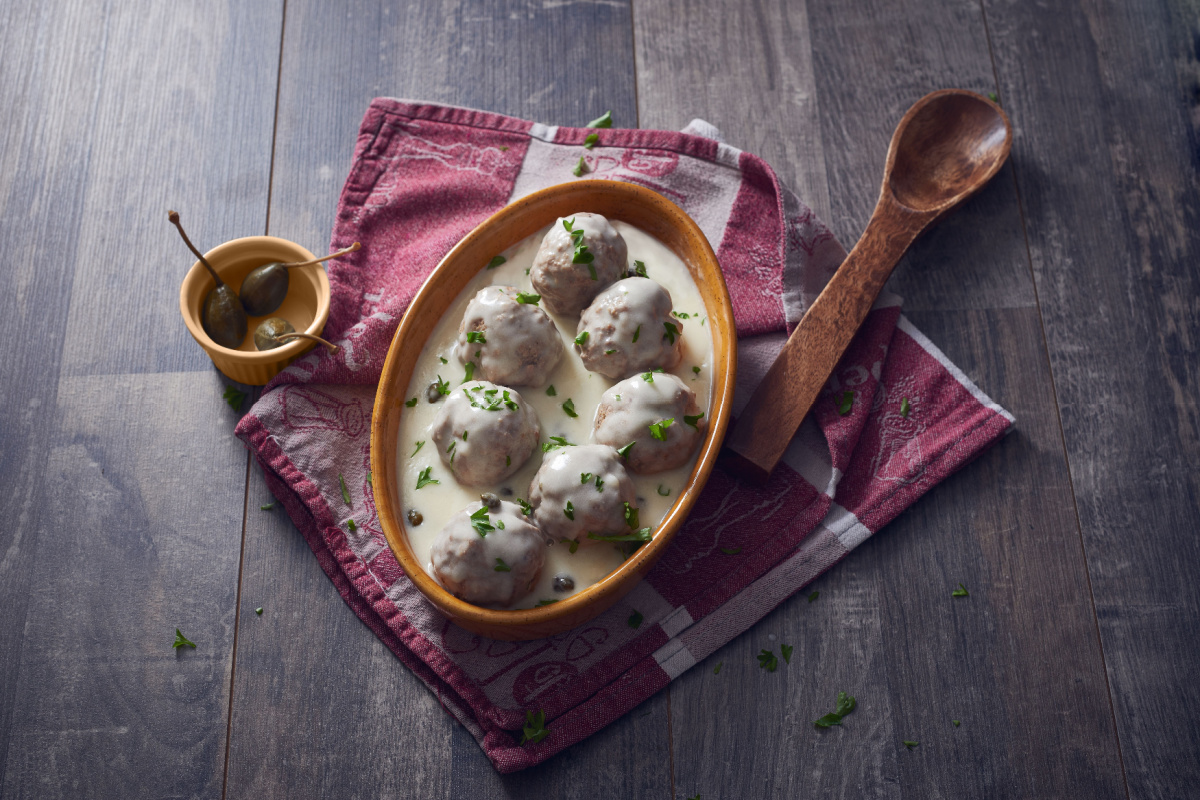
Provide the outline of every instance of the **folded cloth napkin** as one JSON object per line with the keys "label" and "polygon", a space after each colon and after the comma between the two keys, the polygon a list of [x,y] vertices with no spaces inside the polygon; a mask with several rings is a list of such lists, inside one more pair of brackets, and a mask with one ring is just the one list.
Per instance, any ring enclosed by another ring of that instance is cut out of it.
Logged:
{"label": "folded cloth napkin", "polygon": [[[398,322],[423,279],[460,238],[502,206],[529,192],[570,180],[581,156],[591,177],[635,182],[665,195],[692,216],[715,247],[728,284],[739,336],[739,371],[734,414],[742,408],[805,309],[846,255],[827,230],[761,159],[724,144],[714,128],[698,120],[682,132],[550,127],[483,111],[378,98],[362,120],[352,168],[340,199],[331,250],[360,240],[362,249],[329,265],[332,305],[325,335],[343,346],[335,356],[316,349],[275,378],[236,430],[263,468],[267,480],[346,602],[476,738],[497,770],[508,773],[534,765],[614,721],[753,624],[860,544],[934,485],[1001,437],[1014,422],[901,315],[897,297],[878,301],[768,485],[753,488],[716,469],[686,523],[654,569],[622,602],[589,624],[547,639],[520,643],[487,640],[451,624],[413,588],[387,546],[374,509],[369,464],[369,423],[376,383]],[[520,743],[527,711],[544,712],[549,735],[537,742]],[[581,146],[592,133],[600,137],[594,149]]]}

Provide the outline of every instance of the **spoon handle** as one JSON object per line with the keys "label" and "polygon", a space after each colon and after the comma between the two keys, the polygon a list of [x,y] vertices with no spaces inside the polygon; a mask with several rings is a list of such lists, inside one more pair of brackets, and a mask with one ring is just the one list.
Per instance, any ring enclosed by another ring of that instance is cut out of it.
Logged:
{"label": "spoon handle", "polygon": [[722,462],[730,470],[757,483],[765,483],[873,305],[879,293],[899,259],[924,228],[935,218],[936,214],[914,211],[897,203],[885,189],[863,235],[800,322],[738,418],[726,439]]}

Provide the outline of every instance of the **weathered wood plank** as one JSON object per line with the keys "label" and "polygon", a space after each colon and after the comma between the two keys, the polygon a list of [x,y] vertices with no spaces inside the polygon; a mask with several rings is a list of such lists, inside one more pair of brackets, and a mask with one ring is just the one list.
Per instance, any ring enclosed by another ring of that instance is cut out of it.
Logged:
{"label": "weathered wood plank", "polygon": [[[749,786],[814,796],[932,796],[1028,794],[1033,781],[1039,794],[1106,797],[1122,789],[1101,661],[1045,360],[1011,172],[1006,168],[984,192],[922,240],[898,268],[891,284],[935,340],[1018,418],[1018,433],[942,486],[816,584],[823,594],[813,606],[796,597],[672,687],[676,785],[682,793],[727,794]],[[690,33],[697,17],[669,5],[637,6],[639,74],[672,75],[670,93],[639,81],[639,101],[645,108],[682,107],[674,116],[688,117],[687,100],[717,83],[728,96],[707,101],[715,108],[744,108],[769,73],[785,74],[811,58],[812,84],[788,87],[817,106],[831,224],[842,242],[853,243],[875,204],[888,140],[904,109],[928,91],[953,85],[985,92],[994,89],[983,18],[978,8],[952,3],[833,3],[810,0],[804,8],[756,4],[740,20],[728,20],[659,59],[654,45],[687,15]],[[763,673],[753,659],[772,634],[797,647],[787,675]],[[860,706],[841,731],[817,732],[812,725],[844,688],[856,696]],[[734,70],[755,79],[725,86],[704,54],[723,46],[749,57]],[[982,578],[967,607],[950,606],[951,574],[971,567]],[[730,114],[725,132],[733,145],[749,139],[758,119]],[[807,40],[774,47],[777,32],[805,18]],[[1037,697],[1009,676],[1036,677]],[[780,130],[800,130],[807,119],[785,118]],[[911,754],[900,743],[901,738],[926,742]],[[742,674],[717,688],[732,663]],[[1073,715],[1043,719],[1047,706]],[[1042,616],[1056,619],[1055,631],[1036,623]],[[721,675],[710,674],[717,661],[725,661]]]}
{"label": "weathered wood plank", "polygon": [[[160,221],[168,205],[188,196],[196,219],[226,220],[213,237],[262,232],[277,63],[261,53],[278,52],[281,3],[187,8],[55,2],[3,5],[0,16],[0,65],[9,117],[0,135],[0,234],[7,256],[0,295],[0,333],[9,344],[0,366],[0,399],[13,416],[3,427],[0,471],[6,490],[0,510],[0,596],[0,795],[48,797],[175,793],[220,794],[232,635],[232,613],[246,458],[229,436],[235,415],[220,400],[222,384],[177,317],[179,281],[191,259]],[[177,623],[203,646],[176,661],[171,644]],[[121,375],[173,367],[200,369],[193,375]],[[178,767],[164,776],[164,762]]]}
{"label": "weathered wood plank", "polygon": [[1200,782],[1200,680],[1200,589],[1196,581],[1200,509],[1200,359],[1197,355],[1200,332],[1200,187],[1195,114],[1200,8],[1189,2],[1144,3],[1074,2],[1043,8],[1017,3],[986,3],[1002,98],[1017,125],[1014,156],[1070,467],[1103,644],[1130,797],[1173,797]]}
{"label": "weathered wood plank", "polygon": [[[277,519],[255,516],[261,489],[251,490],[228,781],[229,796],[287,797],[311,792],[311,786],[335,787],[341,795],[410,794],[424,797],[505,796],[667,796],[670,783],[666,702],[658,698],[597,736],[526,774],[498,777],[471,736],[438,707],[437,699],[356,619],[334,590],[295,529]],[[636,125],[629,9],[626,3],[435,2],[400,9],[387,2],[355,2],[347,6],[291,1],[287,9],[270,233],[302,242],[315,251],[325,246],[362,114],[373,96],[389,95],[480,107],[554,124],[581,125],[610,108],[618,125]],[[262,486],[255,466],[252,486]],[[264,605],[262,619],[251,611]]]}

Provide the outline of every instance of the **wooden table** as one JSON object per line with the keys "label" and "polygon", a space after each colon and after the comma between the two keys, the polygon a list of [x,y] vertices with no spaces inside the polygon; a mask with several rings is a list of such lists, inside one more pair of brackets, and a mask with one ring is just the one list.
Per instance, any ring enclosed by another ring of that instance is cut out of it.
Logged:
{"label": "wooden table", "polygon": [[[430,1],[211,0],[200,3],[50,1],[0,4],[0,244],[0,399],[0,797],[672,797],[1183,797],[1200,785],[1200,152],[1200,14],[1194,2],[878,0]],[[502,778],[429,692],[346,608],[288,519],[258,509],[270,496],[232,431],[238,416],[220,399],[226,382],[189,338],[178,315],[177,290],[190,259],[164,215],[175,206],[201,247],[264,231],[324,251],[362,112],[373,95],[392,95],[481,107],[554,124],[579,125],[611,107],[618,126],[679,128],[696,116],[720,126],[730,142],[766,157],[849,245],[872,210],[887,142],[902,111],[928,90],[952,86],[996,93],[1015,125],[1012,161],[980,196],[918,243],[892,280],[914,322],[1019,420],[1016,432],[925,498],[816,583],[817,603],[798,596],[622,720],[536,769]],[[768,675],[753,657],[775,635],[795,644],[791,668]],[[842,688],[859,700],[841,729],[813,730]],[[180,656],[170,646],[178,626],[200,646]],[[959,580],[972,596],[948,602]]]}

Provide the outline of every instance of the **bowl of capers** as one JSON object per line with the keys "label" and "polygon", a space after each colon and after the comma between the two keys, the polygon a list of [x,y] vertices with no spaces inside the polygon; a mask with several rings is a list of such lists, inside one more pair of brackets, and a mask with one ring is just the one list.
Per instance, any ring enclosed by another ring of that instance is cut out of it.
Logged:
{"label": "bowl of capers", "polygon": [[319,259],[295,242],[269,236],[251,236],[228,241],[202,254],[189,241],[180,224],[178,213],[171,211],[168,219],[177,227],[186,244],[198,258],[184,278],[180,295],[181,314],[190,333],[224,375],[246,385],[263,385],[285,367],[319,343],[336,352],[337,346],[319,338],[329,314],[330,296],[329,281],[321,262],[358,250],[358,244]]}

